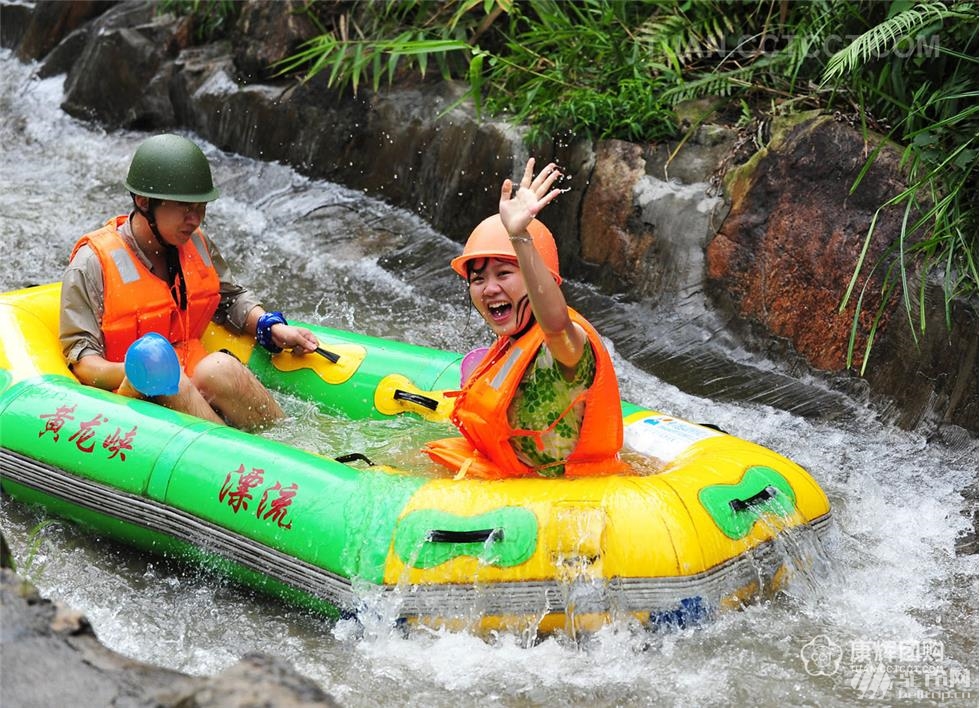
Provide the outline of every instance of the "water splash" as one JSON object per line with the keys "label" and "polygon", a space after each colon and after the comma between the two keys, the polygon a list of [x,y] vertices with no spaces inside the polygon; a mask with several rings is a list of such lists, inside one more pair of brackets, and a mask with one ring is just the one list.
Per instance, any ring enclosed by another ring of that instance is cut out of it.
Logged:
{"label": "water splash", "polygon": [[[693,395],[644,371],[643,357],[662,343],[684,335],[685,302],[658,309],[603,298],[587,287],[569,282],[569,291],[587,314],[603,313],[600,330],[619,341],[615,362],[623,394],[628,400],[690,420],[708,421],[792,458],[810,471],[830,497],[835,521],[828,544],[828,577],[804,536],[784,557],[813,558],[814,577],[791,575],[782,594],[699,627],[648,633],[625,621],[576,642],[559,635],[528,644],[523,636],[501,633],[490,642],[466,634],[392,627],[383,607],[376,634],[344,634],[348,619],[334,624],[225,584],[214,576],[122,550],[63,523],[46,528],[40,582],[43,594],[83,610],[107,645],[137,659],[191,672],[213,673],[250,651],[270,651],[286,659],[351,708],[397,704],[448,707],[487,705],[865,705],[847,682],[809,675],[800,657],[801,647],[821,633],[846,648],[849,641],[911,641],[927,637],[943,641],[945,656],[936,671],[977,666],[977,554],[957,552],[959,538],[975,533],[972,522],[977,471],[977,440],[952,446],[939,431],[904,432],[877,421],[858,389],[841,389],[849,402],[847,416],[830,419],[808,417],[749,400]],[[460,247],[415,216],[337,186],[308,180],[284,167],[226,155],[206,145],[223,196],[209,211],[207,228],[241,277],[291,317],[463,352],[487,343],[487,336],[446,264]],[[5,246],[0,285],[4,290],[58,279],[74,240],[110,216],[129,209],[121,181],[130,155],[145,134],[125,131],[110,134],[70,119],[59,109],[64,76],[38,81],[6,51],[0,55],[0,133],[6,153],[0,163],[0,240]],[[298,430],[269,433],[323,454],[360,446],[377,455],[373,430],[337,432],[297,401],[283,401]],[[45,517],[2,499],[0,522],[17,558],[29,548],[30,531]],[[738,348],[725,354],[756,369],[798,378],[799,374]],[[706,321],[706,345],[725,345],[723,331]],[[976,705],[974,698],[949,700],[943,706]],[[692,376],[709,374],[695,365]]]}

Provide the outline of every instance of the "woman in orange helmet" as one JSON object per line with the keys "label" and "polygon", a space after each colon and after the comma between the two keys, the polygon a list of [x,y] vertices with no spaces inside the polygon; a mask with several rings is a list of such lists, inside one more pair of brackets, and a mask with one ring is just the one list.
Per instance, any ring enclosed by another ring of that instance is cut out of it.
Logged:
{"label": "woman in orange helmet", "polygon": [[467,281],[471,300],[498,339],[462,384],[451,418],[464,437],[432,442],[425,449],[432,458],[462,475],[489,477],[537,476],[550,477],[619,473],[627,469],[617,456],[622,444],[622,419],[619,392],[611,360],[596,331],[583,317],[567,306],[562,292],[557,249],[549,229],[536,218],[540,211],[562,192],[553,186],[561,174],[553,162],[534,175],[534,158],[529,159],[519,186],[506,179],[502,186],[498,213],[482,222],[472,232],[461,255],[453,260],[450,266]]}

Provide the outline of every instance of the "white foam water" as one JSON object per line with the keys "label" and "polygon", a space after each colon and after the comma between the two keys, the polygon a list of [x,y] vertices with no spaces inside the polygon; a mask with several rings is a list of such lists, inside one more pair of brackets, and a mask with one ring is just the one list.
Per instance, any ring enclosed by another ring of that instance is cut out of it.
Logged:
{"label": "white foam water", "polygon": [[[36,529],[46,515],[3,498],[0,521],[14,551],[44,594],[82,610],[106,645],[129,656],[194,674],[215,673],[252,650],[277,654],[317,681],[345,706],[712,705],[866,705],[871,698],[893,704],[977,705],[977,555],[957,553],[957,540],[974,532],[971,523],[977,474],[977,441],[956,445],[882,424],[858,402],[853,417],[824,423],[749,402],[719,402],[691,396],[616,357],[625,397],[641,405],[692,420],[712,420],[733,433],[784,453],[809,470],[831,499],[835,520],[824,545],[800,533],[782,537],[780,552],[798,569],[778,596],[697,626],[650,632],[624,620],[591,635],[538,638],[504,634],[481,638],[468,633],[404,628],[393,621],[396,611],[368,593],[360,620],[330,621],[249,593],[202,570],[132,553],[59,520]],[[487,335],[447,265],[459,247],[414,216],[336,185],[310,180],[285,167],[224,154],[203,142],[224,195],[208,213],[206,227],[242,279],[293,318],[465,352],[486,343]],[[4,246],[2,290],[58,280],[77,236],[130,207],[121,183],[130,155],[144,134],[103,131],[68,118],[59,108],[63,77],[35,81],[32,70],[5,53],[0,59],[0,137],[5,149],[0,166],[0,241]],[[412,458],[416,451],[410,438],[397,451],[384,445],[398,434],[340,428],[300,400],[284,399],[290,423],[270,435],[321,451],[347,447]],[[670,336],[646,320],[629,325],[637,337]],[[446,263],[418,278],[422,262]],[[414,270],[401,262],[416,258]]]}

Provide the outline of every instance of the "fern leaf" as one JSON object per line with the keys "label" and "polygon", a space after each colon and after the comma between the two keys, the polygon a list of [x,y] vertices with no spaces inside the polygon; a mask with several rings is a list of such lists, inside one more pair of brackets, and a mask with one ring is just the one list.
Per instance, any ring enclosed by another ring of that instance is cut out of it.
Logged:
{"label": "fern leaf", "polygon": [[822,85],[839,78],[844,74],[852,72],[871,60],[892,49],[902,40],[911,37],[930,24],[941,21],[956,14],[948,10],[943,2],[930,2],[915,6],[896,15],[859,36],[849,45],[836,53],[829,59],[823,75]]}

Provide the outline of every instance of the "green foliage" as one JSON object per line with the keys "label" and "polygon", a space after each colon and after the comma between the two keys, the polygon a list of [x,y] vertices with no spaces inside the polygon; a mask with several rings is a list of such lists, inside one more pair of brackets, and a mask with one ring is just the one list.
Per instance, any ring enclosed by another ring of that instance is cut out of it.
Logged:
{"label": "green foliage", "polygon": [[828,61],[824,71],[824,81],[837,79],[860,68],[867,63],[906,43],[920,32],[956,14],[948,11],[942,2],[928,2],[904,10],[873,27],[858,37],[845,49],[838,52]]}
{"label": "green foliage", "polygon": [[[571,89],[564,94],[563,100],[545,103],[539,107],[535,106],[535,116],[528,139],[532,142],[546,136],[567,133],[574,135],[588,135],[596,139],[613,138],[641,142],[671,136],[676,133],[676,115],[659,100],[657,94],[650,91],[649,83],[635,78],[626,78],[611,90],[602,91],[594,88]],[[525,112],[531,109],[527,106],[521,106]]]}
{"label": "green foliage", "polygon": [[594,0],[572,3],[544,0],[515,6],[501,30],[502,45],[489,64],[485,79],[486,107],[493,113],[509,113],[515,121],[532,126],[532,139],[542,134],[566,133],[573,136],[597,138],[612,137],[637,141],[657,140],[677,133],[671,105],[664,103],[660,94],[672,84],[661,63],[634,40],[633,29],[641,23],[648,4]]}
{"label": "green foliage", "polygon": [[225,36],[232,26],[240,10],[241,3],[234,0],[159,0],[158,11],[162,13],[171,13],[179,17],[189,16],[193,19],[194,39],[199,42],[210,41]]}
{"label": "green foliage", "polygon": [[469,11],[482,4],[486,9],[495,3],[491,0],[468,0],[464,2],[448,3],[431,0],[392,0],[388,2],[358,0],[341,5],[341,11],[333,19],[332,28],[304,43],[298,52],[275,66],[279,74],[303,73],[307,80],[327,70],[328,87],[348,86],[356,93],[365,81],[376,91],[384,81],[388,83],[410,71],[416,71],[423,79],[433,62],[444,80],[461,76],[467,71],[472,47],[466,41],[467,35],[478,30],[478,18]]}
{"label": "green foliage", "polygon": [[[874,323],[883,321],[887,300],[899,292],[911,319],[919,311],[918,331],[925,327],[924,296],[927,279],[939,272],[947,297],[947,321],[953,297],[977,293],[977,4],[970,2],[851,0],[463,0],[444,2],[433,0],[358,0],[340,4],[332,25],[278,67],[281,73],[299,73],[307,80],[325,71],[329,87],[358,89],[368,83],[373,89],[413,73],[427,79],[434,63],[441,78],[463,80],[476,110],[507,117],[530,128],[529,139],[564,137],[616,138],[639,142],[681,137],[673,109],[681,102],[704,97],[726,97],[748,117],[792,107],[820,107],[857,115],[866,130],[875,130],[902,146],[910,186],[880,208],[901,208],[906,215],[902,236],[877,263],[864,262],[877,219],[870,228],[864,252],[840,307],[857,297],[861,307],[875,307]],[[874,268],[887,275],[880,293],[854,292],[862,274]]]}
{"label": "green foliage", "polygon": [[[933,1],[904,8],[893,2],[894,14],[862,34],[828,60],[823,83],[837,83],[841,92],[874,114],[886,116],[894,123],[887,136],[905,146],[902,161],[908,176],[908,186],[881,205],[868,231],[862,253],[841,303],[842,310],[853,296],[860,275],[874,269],[884,270],[884,281],[878,297],[879,304],[899,293],[914,333],[926,331],[925,297],[930,280],[938,272],[945,295],[946,319],[950,324],[952,302],[956,297],[976,295],[978,282],[977,255],[978,215],[977,201],[978,141],[977,27],[976,5],[961,3],[949,7]],[[882,209],[901,209],[904,216],[899,239],[874,263],[866,263],[866,254]],[[882,315],[880,305],[863,357],[865,365]],[[857,327],[857,313],[852,329],[849,365],[852,359]],[[877,150],[852,188],[857,188]],[[862,304],[867,292],[856,296]]]}

